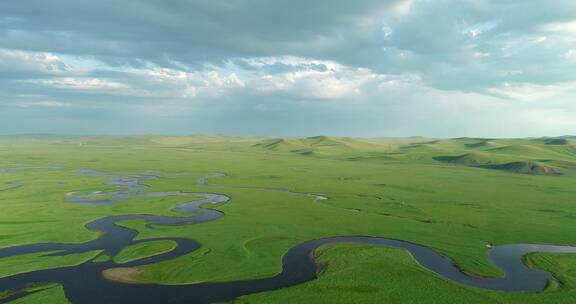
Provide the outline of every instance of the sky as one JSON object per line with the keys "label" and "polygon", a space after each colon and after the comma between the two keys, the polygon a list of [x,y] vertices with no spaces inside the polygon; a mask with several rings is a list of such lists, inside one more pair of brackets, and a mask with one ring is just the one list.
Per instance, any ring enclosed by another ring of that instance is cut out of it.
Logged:
{"label": "sky", "polygon": [[320,135],[374,137],[424,136],[431,137],[525,137],[576,134],[576,1],[572,0],[270,0],[50,0],[2,0],[0,4],[0,134],[30,133],[85,134],[172,134],[217,133],[237,135],[303,136]]}

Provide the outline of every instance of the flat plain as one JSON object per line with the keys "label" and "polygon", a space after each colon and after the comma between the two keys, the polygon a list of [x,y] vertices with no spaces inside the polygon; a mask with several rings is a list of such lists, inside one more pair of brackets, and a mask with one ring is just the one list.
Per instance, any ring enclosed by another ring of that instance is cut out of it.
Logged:
{"label": "flat plain", "polygon": [[[399,138],[375,139],[318,137],[300,138],[256,138],[201,135],[176,137],[159,136],[99,137],[20,136],[0,137],[0,248],[47,242],[71,244],[82,243],[98,238],[98,233],[84,227],[88,222],[111,215],[144,214],[179,216],[172,208],[190,198],[176,196],[127,198],[114,204],[76,204],[66,199],[69,194],[95,194],[93,198],[106,199],[106,191],[117,191],[117,186],[103,184],[112,177],[147,174],[157,177],[143,181],[149,188],[142,192],[206,192],[197,181],[203,177],[223,172],[223,177],[210,179],[211,191],[232,198],[228,203],[209,206],[226,214],[219,219],[197,225],[155,226],[140,220],[122,221],[121,225],[138,230],[138,239],[167,238],[188,238],[200,243],[200,248],[184,256],[139,267],[130,279],[144,283],[178,285],[202,282],[220,282],[270,277],[280,272],[282,257],[290,248],[305,241],[334,236],[368,236],[392,238],[423,245],[451,258],[466,273],[480,277],[498,277],[504,274],[488,257],[489,247],[505,244],[541,244],[576,245],[576,137],[508,139],[460,138],[453,139]],[[287,288],[242,296],[234,301],[238,303],[456,303],[463,298],[468,303],[574,303],[576,299],[576,254],[533,253],[524,257],[524,262],[531,267],[551,271],[555,276],[542,292],[502,292],[472,287],[456,283],[423,268],[405,250],[343,242],[324,246],[315,252],[316,261],[322,265],[315,280]],[[61,256],[38,253],[0,258],[0,278],[33,271],[111,260],[120,264],[168,252],[175,247],[170,241],[154,241],[126,247],[115,256],[107,256],[96,250]],[[55,284],[30,285],[27,294],[9,303],[68,303],[62,286]],[[3,290],[0,285],[0,303],[18,291]],[[328,198],[324,199],[297,193],[317,193]]]}

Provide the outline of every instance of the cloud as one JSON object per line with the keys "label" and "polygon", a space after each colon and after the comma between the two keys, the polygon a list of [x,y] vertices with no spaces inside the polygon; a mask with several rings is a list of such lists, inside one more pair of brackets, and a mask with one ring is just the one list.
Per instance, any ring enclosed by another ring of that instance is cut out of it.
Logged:
{"label": "cloud", "polygon": [[33,83],[37,84],[41,86],[62,89],[85,90],[113,90],[123,88],[126,86],[121,83],[112,81],[104,79],[94,78],[82,78],[64,77],[62,78],[58,78],[38,80],[30,80],[25,82],[29,83]]}
{"label": "cloud", "polygon": [[535,101],[556,100],[564,96],[571,96],[572,94],[576,94],[576,82],[567,83],[550,85],[527,84],[525,83],[517,84],[505,83],[500,86],[488,89],[488,92],[508,99],[522,101]]}
{"label": "cloud", "polygon": [[[487,135],[522,135],[576,133],[576,126],[567,119],[576,115],[574,103],[576,77],[576,2],[571,0],[524,1],[518,0],[359,0],[281,1],[259,0],[212,1],[206,0],[165,1],[145,0],[137,1],[31,0],[26,2],[0,1],[0,122],[2,132],[70,131],[70,124],[81,125],[74,131],[94,133],[102,132],[167,133],[214,132],[275,133],[289,135],[317,133],[356,135],[421,135],[436,136]],[[531,119],[542,117],[537,126]]]}
{"label": "cloud", "polygon": [[33,52],[10,49],[4,49],[0,48],[0,71],[2,71],[0,78],[9,78],[13,79],[22,78],[26,78],[38,76],[51,76],[64,75],[69,69],[66,65],[57,55],[46,52]]}
{"label": "cloud", "polygon": [[202,0],[166,3],[151,0],[119,2],[108,0],[98,2],[62,0],[50,4],[40,0],[35,0],[24,5],[5,1],[0,3],[0,10],[5,15],[0,37],[0,44],[7,47],[72,54],[89,54],[105,58],[111,61],[137,64],[131,57],[162,63],[172,60],[184,62],[207,60],[221,60],[230,57],[270,56],[291,54],[299,56],[312,52],[317,55],[351,50],[348,42],[353,41],[360,44],[373,44],[373,39],[380,22],[379,18],[389,7],[403,1],[399,0],[368,0],[353,2],[343,0],[317,1],[313,2],[301,0],[286,2],[256,0],[244,1],[222,1],[218,2]]}
{"label": "cloud", "polygon": [[33,101],[31,102],[23,102],[16,104],[16,106],[26,108],[32,107],[49,108],[57,108],[70,106],[70,104],[57,101]]}
{"label": "cloud", "polygon": [[556,60],[574,46],[575,41],[567,40],[564,36],[552,35],[550,31],[569,30],[568,25],[576,19],[576,12],[573,1],[529,1],[450,1],[445,0],[435,1],[414,0],[411,9],[400,17],[391,14],[385,18],[386,30],[385,48],[386,54],[372,64],[379,67],[379,71],[410,71],[421,74],[425,82],[434,87],[443,89],[467,91],[481,91],[503,82],[545,84],[573,80],[575,75],[571,72],[575,67],[570,63]]}
{"label": "cloud", "polygon": [[572,20],[574,21],[564,22],[555,22],[546,24],[541,27],[541,30],[545,32],[555,33],[568,36],[574,38],[576,38],[576,20]]}
{"label": "cloud", "polygon": [[382,84],[402,80],[408,80],[408,77],[397,75],[387,75],[375,73],[369,69],[345,66],[333,61],[325,61],[294,57],[268,57],[266,58],[258,58],[247,61],[247,64],[259,69],[260,73],[253,73],[249,82],[256,94],[263,94],[271,96],[279,94],[297,99],[331,100],[338,99],[357,100],[362,98],[368,90],[372,90]]}

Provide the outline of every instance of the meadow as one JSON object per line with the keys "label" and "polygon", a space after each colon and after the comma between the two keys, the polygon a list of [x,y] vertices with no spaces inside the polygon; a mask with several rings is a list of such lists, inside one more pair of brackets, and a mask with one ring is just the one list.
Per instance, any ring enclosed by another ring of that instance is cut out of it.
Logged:
{"label": "meadow", "polygon": [[[80,243],[97,238],[98,234],[83,227],[90,221],[110,215],[134,214],[179,215],[170,208],[188,199],[181,197],[152,197],[132,198],[113,205],[80,205],[65,200],[67,192],[88,193],[117,188],[102,184],[111,177],[151,173],[159,178],[146,180],[150,192],[167,191],[205,192],[196,182],[201,177],[220,172],[227,176],[210,180],[210,184],[223,186],[209,191],[231,197],[230,202],[212,207],[225,213],[225,217],[206,223],[173,227],[147,225],[143,220],[124,221],[120,224],[139,230],[138,239],[169,237],[190,238],[202,244],[198,250],[178,258],[140,267],[136,279],[142,283],[183,284],[271,277],[281,270],[281,258],[288,249],[307,240],[344,235],[388,237],[424,245],[452,258],[464,272],[483,277],[496,277],[504,275],[487,257],[488,246],[519,243],[576,245],[576,137],[508,139],[458,138],[454,139],[398,138],[334,138],[330,137],[286,138],[233,137],[203,135],[175,137],[157,136],[105,137],[14,136],[0,138],[0,248],[41,242]],[[284,289],[244,296],[234,301],[240,303],[570,303],[576,302],[576,254],[536,253],[523,257],[528,266],[554,272],[554,278],[543,292],[501,292],[471,287],[452,282],[423,268],[405,250],[349,243],[325,246],[315,252],[316,260],[324,266],[314,281]],[[110,260],[124,263],[172,250],[174,243],[158,241],[125,248],[116,257],[105,256],[96,251],[64,256],[26,255],[0,259],[0,278],[26,272]],[[34,286],[32,294],[9,303],[68,303],[63,289],[57,284]],[[328,200],[320,200],[279,190],[322,193]],[[83,170],[96,170],[107,175],[78,174]],[[0,286],[0,300],[11,295]]]}

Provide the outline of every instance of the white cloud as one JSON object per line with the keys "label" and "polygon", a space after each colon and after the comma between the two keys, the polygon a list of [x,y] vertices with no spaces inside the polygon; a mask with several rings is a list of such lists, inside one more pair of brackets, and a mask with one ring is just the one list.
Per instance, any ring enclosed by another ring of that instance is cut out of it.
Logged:
{"label": "white cloud", "polygon": [[571,62],[576,63],[576,49],[569,49],[564,55],[564,56],[567,60]]}
{"label": "white cloud", "polygon": [[[157,67],[140,69],[134,68],[128,70],[121,75],[123,83],[109,82],[114,84],[118,84],[117,88],[125,91],[136,96],[191,99],[215,99],[232,96],[237,94],[269,96],[273,99],[275,95],[300,99],[320,99],[324,100],[339,99],[358,99],[371,90],[375,90],[380,86],[393,86],[408,82],[416,82],[420,80],[418,76],[412,75],[391,75],[375,73],[369,69],[345,66],[334,61],[319,60],[290,56],[278,57],[237,58],[228,62],[225,67],[207,65],[198,71],[188,71]],[[55,81],[51,80],[47,83],[54,85]]]}
{"label": "white cloud", "polygon": [[19,50],[0,48],[0,70],[3,73],[10,73],[15,74],[19,73],[32,74],[36,74],[57,75],[65,73],[69,71],[69,67],[55,54],[46,52],[34,52]]}
{"label": "white cloud", "polygon": [[397,17],[401,17],[406,15],[410,13],[411,10],[415,4],[416,0],[402,0],[404,1],[399,1],[399,2],[392,6],[392,10]]}
{"label": "white cloud", "polygon": [[269,70],[265,67],[280,64],[290,66],[292,70],[265,74],[250,80],[250,85],[258,92],[269,94],[280,93],[291,95],[298,98],[323,99],[354,99],[360,97],[369,90],[374,90],[380,86],[388,86],[397,85],[404,82],[417,82],[421,79],[413,74],[399,75],[377,73],[369,69],[347,66],[334,61],[312,59],[297,57],[269,57],[263,58],[244,59],[247,63],[262,70]]}
{"label": "white cloud", "polygon": [[553,102],[550,100],[559,96],[564,96],[574,94],[576,91],[576,82],[570,82],[568,83],[550,85],[543,85],[527,83],[505,83],[500,86],[488,89],[487,92],[496,96],[500,96],[509,99],[521,101],[532,101],[547,102],[545,101]]}
{"label": "white cloud", "polygon": [[127,87],[125,84],[118,82],[106,79],[96,78],[87,78],[67,77],[62,78],[34,80],[21,81],[23,82],[40,84],[42,86],[63,89],[86,90],[114,90],[123,89]]}
{"label": "white cloud", "polygon": [[196,71],[192,72],[158,67],[149,69],[132,69],[126,73],[127,78],[132,82],[132,86],[142,95],[151,96],[181,98],[193,98],[199,96],[217,96],[227,91],[244,87],[246,83],[233,72],[227,71],[222,72],[214,70],[206,71]]}
{"label": "white cloud", "polygon": [[334,70],[339,68],[342,65],[333,61],[309,58],[294,56],[272,56],[268,57],[258,57],[242,58],[236,59],[250,66],[257,69],[261,69],[272,66],[277,65],[283,65],[301,69],[311,69],[315,67],[325,67],[326,70]]}
{"label": "white cloud", "polygon": [[71,106],[71,105],[72,104],[58,101],[28,101],[26,102],[20,102],[16,104],[16,106],[26,108],[59,108]]}
{"label": "white cloud", "polygon": [[326,99],[352,97],[360,92],[361,87],[368,82],[375,80],[378,76],[374,74],[359,71],[356,73],[348,73],[344,75],[341,73],[330,71],[323,72],[317,71],[299,71],[273,75],[267,75],[253,81],[252,83],[258,92],[270,94],[283,92],[290,95],[297,96],[301,98]]}
{"label": "white cloud", "polygon": [[465,20],[461,20],[457,27],[462,34],[472,39],[475,39],[489,31],[494,29],[500,24],[501,20],[496,20],[485,22],[472,24],[468,24]]}
{"label": "white cloud", "polygon": [[564,22],[554,22],[546,24],[540,27],[541,30],[545,32],[555,33],[569,36],[576,37],[576,20],[572,20],[574,21]]}

